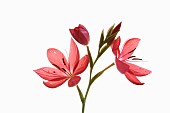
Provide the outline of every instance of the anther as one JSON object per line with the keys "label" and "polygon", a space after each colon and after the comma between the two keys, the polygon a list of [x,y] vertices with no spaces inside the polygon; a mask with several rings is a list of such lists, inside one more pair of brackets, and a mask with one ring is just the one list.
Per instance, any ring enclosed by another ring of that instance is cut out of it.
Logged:
{"label": "anther", "polygon": [[131,56],[129,57],[128,58],[128,59],[136,57],[137,56]]}
{"label": "anther", "polygon": [[138,58],[134,58],[131,60],[143,60],[139,58]]}
{"label": "anther", "polygon": [[66,71],[63,67],[62,70],[66,72]]}
{"label": "anther", "polygon": [[58,66],[54,64],[51,64],[54,66],[60,70],[59,66]]}
{"label": "anther", "polygon": [[62,58],[63,64],[66,65],[65,60],[64,62],[64,58]]}

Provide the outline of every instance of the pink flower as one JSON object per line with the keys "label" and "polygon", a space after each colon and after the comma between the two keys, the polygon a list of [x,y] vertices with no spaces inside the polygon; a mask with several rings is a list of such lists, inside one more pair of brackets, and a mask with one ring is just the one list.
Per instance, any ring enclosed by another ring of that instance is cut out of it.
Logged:
{"label": "pink flower", "polygon": [[111,47],[112,47],[112,51],[116,58],[115,59],[116,65],[119,72],[125,75],[128,80],[133,83],[137,85],[142,85],[145,83],[141,83],[138,79],[137,77],[139,77],[147,75],[151,73],[151,71],[146,69],[130,63],[128,61],[129,58],[133,58],[132,60],[135,59],[140,60],[142,59],[134,58],[135,56],[131,56],[138,45],[138,44],[140,40],[139,38],[132,38],[126,41],[121,52],[120,53],[119,47],[121,40],[119,36],[114,42]]}
{"label": "pink flower", "polygon": [[79,51],[77,46],[75,42],[71,39],[70,50],[68,61],[67,63],[67,60],[61,51],[57,50],[58,49],[51,48],[47,50],[47,56],[51,64],[57,68],[43,67],[39,69],[35,70],[34,70],[40,77],[46,80],[46,81],[43,82],[45,86],[49,87],[50,88],[55,88],[61,85],[68,80],[68,86],[71,87],[72,87],[78,84],[81,78],[81,77],[77,75],[82,74],[80,73],[84,72],[88,65],[89,61],[88,55],[86,55],[80,59]]}
{"label": "pink flower", "polygon": [[88,44],[90,40],[89,32],[88,31],[83,25],[79,24],[79,26],[74,28],[75,29],[69,29],[70,32],[74,39],[78,42],[83,45],[88,45]]}

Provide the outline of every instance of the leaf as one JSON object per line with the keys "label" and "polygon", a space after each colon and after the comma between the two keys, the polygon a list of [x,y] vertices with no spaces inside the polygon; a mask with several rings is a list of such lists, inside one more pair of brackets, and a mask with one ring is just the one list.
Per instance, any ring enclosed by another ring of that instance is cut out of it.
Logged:
{"label": "leaf", "polygon": [[103,44],[104,40],[104,30],[102,30],[102,31],[99,44],[99,49],[103,46],[104,42]]}
{"label": "leaf", "polygon": [[108,69],[114,65],[116,64],[114,62],[112,63],[108,66],[99,72],[91,79],[90,84],[90,85],[99,77],[104,73],[102,72],[104,72]]}
{"label": "leaf", "polygon": [[108,43],[110,40],[114,40],[114,39],[118,33],[120,31],[115,32],[114,34],[112,34],[105,39],[104,42],[104,43]]}
{"label": "leaf", "polygon": [[99,57],[111,46],[107,44],[106,44],[100,51],[98,57]]}
{"label": "leaf", "polygon": [[93,61],[89,47],[90,46],[87,46],[87,50],[90,62],[90,66],[92,69],[93,65]]}
{"label": "leaf", "polygon": [[78,85],[77,84],[77,89],[82,103],[84,103],[84,97]]}
{"label": "leaf", "polygon": [[99,76],[103,74],[104,71],[101,71],[97,73],[91,80],[90,84],[92,84]]}
{"label": "leaf", "polygon": [[115,24],[113,24],[108,31],[107,35],[106,36],[106,40],[107,38],[107,37],[111,35],[114,28]]}

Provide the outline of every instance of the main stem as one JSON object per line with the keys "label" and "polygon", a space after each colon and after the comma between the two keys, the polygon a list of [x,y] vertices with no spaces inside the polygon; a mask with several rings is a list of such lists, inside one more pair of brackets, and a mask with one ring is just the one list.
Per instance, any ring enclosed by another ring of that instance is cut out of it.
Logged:
{"label": "main stem", "polygon": [[[89,92],[89,90],[92,84],[91,81],[91,77],[93,68],[98,59],[98,57],[97,57],[94,63],[92,68],[90,70],[90,77],[88,87],[86,91],[85,98],[84,96],[84,101],[82,103],[82,113],[84,113],[85,109],[85,107],[87,96]],[[103,73],[105,71],[114,65],[114,63],[111,64],[102,70]]]}
{"label": "main stem", "polygon": [[82,104],[82,113],[84,113],[86,100],[87,98],[88,93],[91,86],[91,81],[92,71],[94,66],[96,62],[96,59],[93,65],[90,69],[90,73],[89,82],[86,92],[84,99],[84,102]]}

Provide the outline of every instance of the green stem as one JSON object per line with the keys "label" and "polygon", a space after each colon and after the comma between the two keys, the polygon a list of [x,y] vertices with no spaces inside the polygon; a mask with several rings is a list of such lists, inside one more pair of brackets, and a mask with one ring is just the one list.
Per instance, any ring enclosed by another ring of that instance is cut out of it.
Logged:
{"label": "green stem", "polygon": [[[85,95],[84,100],[82,103],[82,113],[84,113],[86,101],[89,90],[92,85],[91,81],[90,79],[90,84],[89,82],[88,87]],[[105,71],[114,65],[116,64],[114,63],[111,64],[102,70],[101,72],[104,72]]]}
{"label": "green stem", "polygon": [[[93,63],[93,64],[90,68],[90,74],[88,86],[85,94],[84,100],[82,104],[82,113],[84,113],[85,109],[85,105],[88,93],[91,85],[89,84],[91,84],[91,80],[92,72],[93,68],[96,63],[98,59],[98,54],[94,62]],[[89,47],[87,46],[88,54],[89,52]],[[99,50],[98,53],[99,55]]]}
{"label": "green stem", "polygon": [[[91,80],[92,82],[92,73],[94,65],[95,65],[99,58],[100,57],[99,54],[100,53],[98,49],[98,53],[96,58],[94,62],[92,62],[93,64],[90,68],[90,74],[88,86],[84,97],[83,96],[82,107],[82,113],[84,113],[85,109],[86,100],[91,86],[92,85]],[[102,72],[106,71],[108,69],[115,64],[113,63],[111,64],[102,70]],[[89,54],[90,52],[90,57],[91,55],[88,45],[87,48]],[[80,93],[81,91],[79,87],[78,86],[77,88],[79,91]],[[92,56],[91,59],[92,61]]]}
{"label": "green stem", "polygon": [[105,72],[103,71],[105,71],[114,65],[115,65],[114,61],[113,63],[109,65],[101,71]]}
{"label": "green stem", "polygon": [[85,103],[86,102],[82,103],[82,113],[84,113],[85,109]]}
{"label": "green stem", "polygon": [[[91,84],[90,86],[91,82],[92,76],[91,78],[92,74],[92,71],[94,66],[99,58],[99,51],[98,49],[98,53],[96,58],[94,62],[93,61],[93,65],[90,69],[90,75],[88,87],[86,91],[86,93],[84,98],[85,102],[87,97]],[[88,49],[90,48],[88,47],[87,45]],[[85,106],[85,105],[84,104],[84,106]]]}

